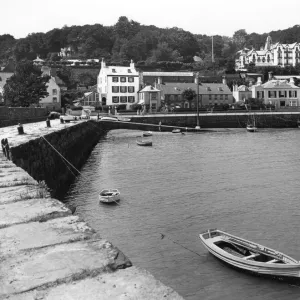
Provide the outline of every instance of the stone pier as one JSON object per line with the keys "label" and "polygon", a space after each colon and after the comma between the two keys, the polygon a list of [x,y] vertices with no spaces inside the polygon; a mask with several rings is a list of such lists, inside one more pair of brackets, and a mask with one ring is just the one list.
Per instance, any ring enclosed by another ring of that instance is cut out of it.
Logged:
{"label": "stone pier", "polygon": [[[51,197],[46,183],[37,181],[21,168],[8,159],[1,153],[0,158],[0,285],[0,299],[19,300],[87,299],[91,300],[134,299],[183,299],[179,294],[156,279],[148,272],[132,265],[129,259],[115,246],[101,237],[101,232],[96,232],[61,202]],[[52,128],[46,128],[45,122],[24,125],[25,135],[18,135],[16,126],[0,128],[0,139],[7,137],[12,150],[13,159],[26,166],[31,154],[25,144],[37,145],[42,136],[48,137],[56,132],[63,135],[65,130],[73,126],[86,126],[85,121],[79,123],[61,124],[57,120],[52,122]],[[41,151],[47,145],[41,144]],[[25,152],[22,159],[21,149]],[[14,150],[18,157],[14,158]],[[41,167],[37,162],[36,168]]]}

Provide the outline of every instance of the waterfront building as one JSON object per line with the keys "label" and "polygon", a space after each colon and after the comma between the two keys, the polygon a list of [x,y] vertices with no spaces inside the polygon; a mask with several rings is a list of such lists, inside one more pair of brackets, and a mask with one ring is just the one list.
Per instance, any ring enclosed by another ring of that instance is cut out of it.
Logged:
{"label": "waterfront building", "polygon": [[130,67],[122,66],[107,66],[103,59],[101,63],[101,68],[97,80],[97,90],[100,96],[102,105],[117,106],[120,104],[126,104],[126,108],[129,109],[131,105],[138,102],[138,93],[140,85],[139,74],[135,67],[135,65],[131,59]]}
{"label": "waterfront building", "polygon": [[41,107],[44,107],[50,110],[54,110],[62,108],[61,107],[61,93],[60,88],[56,81],[54,76],[51,76],[50,69],[49,67],[45,66],[43,66],[41,70],[42,72],[42,76],[46,76],[46,75],[50,76],[50,78],[47,84],[47,92],[50,94],[46,97],[41,99],[39,103]]}
{"label": "waterfront building", "polygon": [[277,108],[288,107],[286,106],[294,107],[300,105],[300,87],[296,86],[293,77],[288,80],[269,79],[266,83],[262,84],[261,80],[262,79],[258,78],[257,84],[252,86],[251,91],[252,89],[252,97],[259,99],[264,99],[264,103],[273,105]]}
{"label": "waterfront building", "polygon": [[156,112],[161,106],[161,90],[154,87],[150,85],[148,85],[138,92],[139,100],[139,102],[137,102],[143,106],[149,107],[149,111],[152,112]]}
{"label": "waterfront building", "polygon": [[94,90],[84,93],[84,95],[80,102],[83,106],[92,106],[96,108],[96,107],[100,107],[99,94],[96,89],[92,89]]}
{"label": "waterfront building", "polygon": [[273,44],[270,36],[268,36],[265,43],[265,46],[258,50],[254,48],[251,49],[245,48],[239,51],[238,52],[238,57],[236,61],[236,68],[241,69],[246,68],[248,64],[252,62],[257,66],[282,66],[280,67],[289,66],[294,66],[298,63],[300,63],[300,45],[297,41],[291,44],[287,44],[278,42]]}
{"label": "waterfront building", "polygon": [[198,88],[196,83],[173,83],[157,84],[156,87],[160,92],[161,102],[168,106],[182,108],[196,108],[197,102],[197,98],[190,101],[184,98],[182,94],[184,90],[189,88],[193,90],[197,93],[197,89],[199,93],[199,105],[204,107],[217,105],[232,104],[233,102],[233,97],[232,93],[226,83],[226,79],[224,78],[222,83],[199,83]]}
{"label": "waterfront building", "polygon": [[238,86],[236,83],[234,86],[233,84],[233,92],[232,90],[233,97],[235,101],[235,102],[244,101],[252,97],[251,84],[250,87],[248,87],[246,85],[242,85]]}

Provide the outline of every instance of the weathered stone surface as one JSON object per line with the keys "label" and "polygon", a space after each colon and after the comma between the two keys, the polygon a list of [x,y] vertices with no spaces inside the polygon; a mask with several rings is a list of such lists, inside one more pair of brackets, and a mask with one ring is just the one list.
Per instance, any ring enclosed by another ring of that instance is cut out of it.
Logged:
{"label": "weathered stone surface", "polygon": [[160,281],[156,280],[149,272],[133,267],[123,270],[118,270],[117,272],[111,273],[101,274],[93,278],[88,278],[70,283],[63,284],[52,288],[15,295],[8,298],[10,300],[31,300],[35,299],[52,300],[70,299],[75,300],[115,300],[119,299],[136,300],[182,300],[183,298],[176,292],[172,289],[163,285]]}
{"label": "weathered stone surface", "polygon": [[10,294],[28,291],[38,287],[55,286],[60,283],[69,282],[90,276],[92,277],[104,273],[131,266],[131,262],[116,248],[106,240],[100,239],[101,240],[83,241],[57,245],[54,246],[30,250],[23,253],[19,252],[17,256],[5,256],[1,263],[0,276],[1,283],[0,290],[0,297]]}
{"label": "weathered stone surface", "polygon": [[86,240],[96,236],[95,231],[92,229],[83,221],[77,216],[69,216],[67,217],[54,219],[44,222],[33,222],[25,223],[0,229],[0,256],[13,255],[19,255],[16,253],[21,250],[25,250],[63,243]]}
{"label": "weathered stone surface", "polygon": [[50,198],[42,198],[38,199],[29,199],[12,203],[5,205],[0,205],[0,228],[6,227],[14,224],[23,223],[31,221],[45,221],[54,218],[67,216],[71,214],[70,210],[60,202],[58,200]]}
{"label": "weathered stone surface", "polygon": [[37,186],[35,185],[14,185],[16,186],[10,185],[12,186],[2,187],[0,185],[0,193],[1,195],[0,200],[0,204],[19,201],[28,198],[26,199],[34,198],[36,197],[38,192],[37,190]]}

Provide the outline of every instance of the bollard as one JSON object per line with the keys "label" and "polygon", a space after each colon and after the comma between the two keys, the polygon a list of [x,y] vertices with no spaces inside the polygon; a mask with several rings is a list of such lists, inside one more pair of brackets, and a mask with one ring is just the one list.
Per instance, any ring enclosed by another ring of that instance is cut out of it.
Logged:
{"label": "bollard", "polygon": [[64,120],[61,116],[60,121],[60,123],[63,124],[64,122]]}
{"label": "bollard", "polygon": [[46,123],[47,127],[51,127],[50,119],[48,118],[47,117]]}
{"label": "bollard", "polygon": [[20,123],[19,122],[17,129],[19,134],[24,134],[24,129],[22,124]]}

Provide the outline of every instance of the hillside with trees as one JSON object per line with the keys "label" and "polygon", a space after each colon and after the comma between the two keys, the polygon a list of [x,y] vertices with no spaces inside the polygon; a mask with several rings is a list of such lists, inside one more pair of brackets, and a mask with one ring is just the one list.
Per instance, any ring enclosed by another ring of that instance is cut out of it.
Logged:
{"label": "hillside with trees", "polygon": [[[230,72],[234,72],[234,60],[237,51],[244,47],[253,47],[258,48],[264,44],[268,34],[247,33],[244,29],[237,30],[232,37],[214,35],[214,53],[215,63],[212,65],[212,40],[211,36],[191,33],[180,28],[159,28],[153,25],[145,26],[122,15],[114,26],[104,26],[100,24],[56,28],[45,33],[31,33],[26,38],[16,39],[8,34],[0,35],[0,60],[3,64],[11,57],[18,61],[25,59],[34,60],[38,55],[52,64],[62,59],[58,55],[63,47],[69,50],[69,59],[104,58],[108,64],[128,64],[131,59],[141,68],[158,68],[163,70],[188,69],[209,70],[213,68],[217,70],[226,70]],[[269,32],[273,42],[292,43],[300,40],[300,28],[298,24],[291,28]],[[197,62],[193,59],[197,55]]]}

